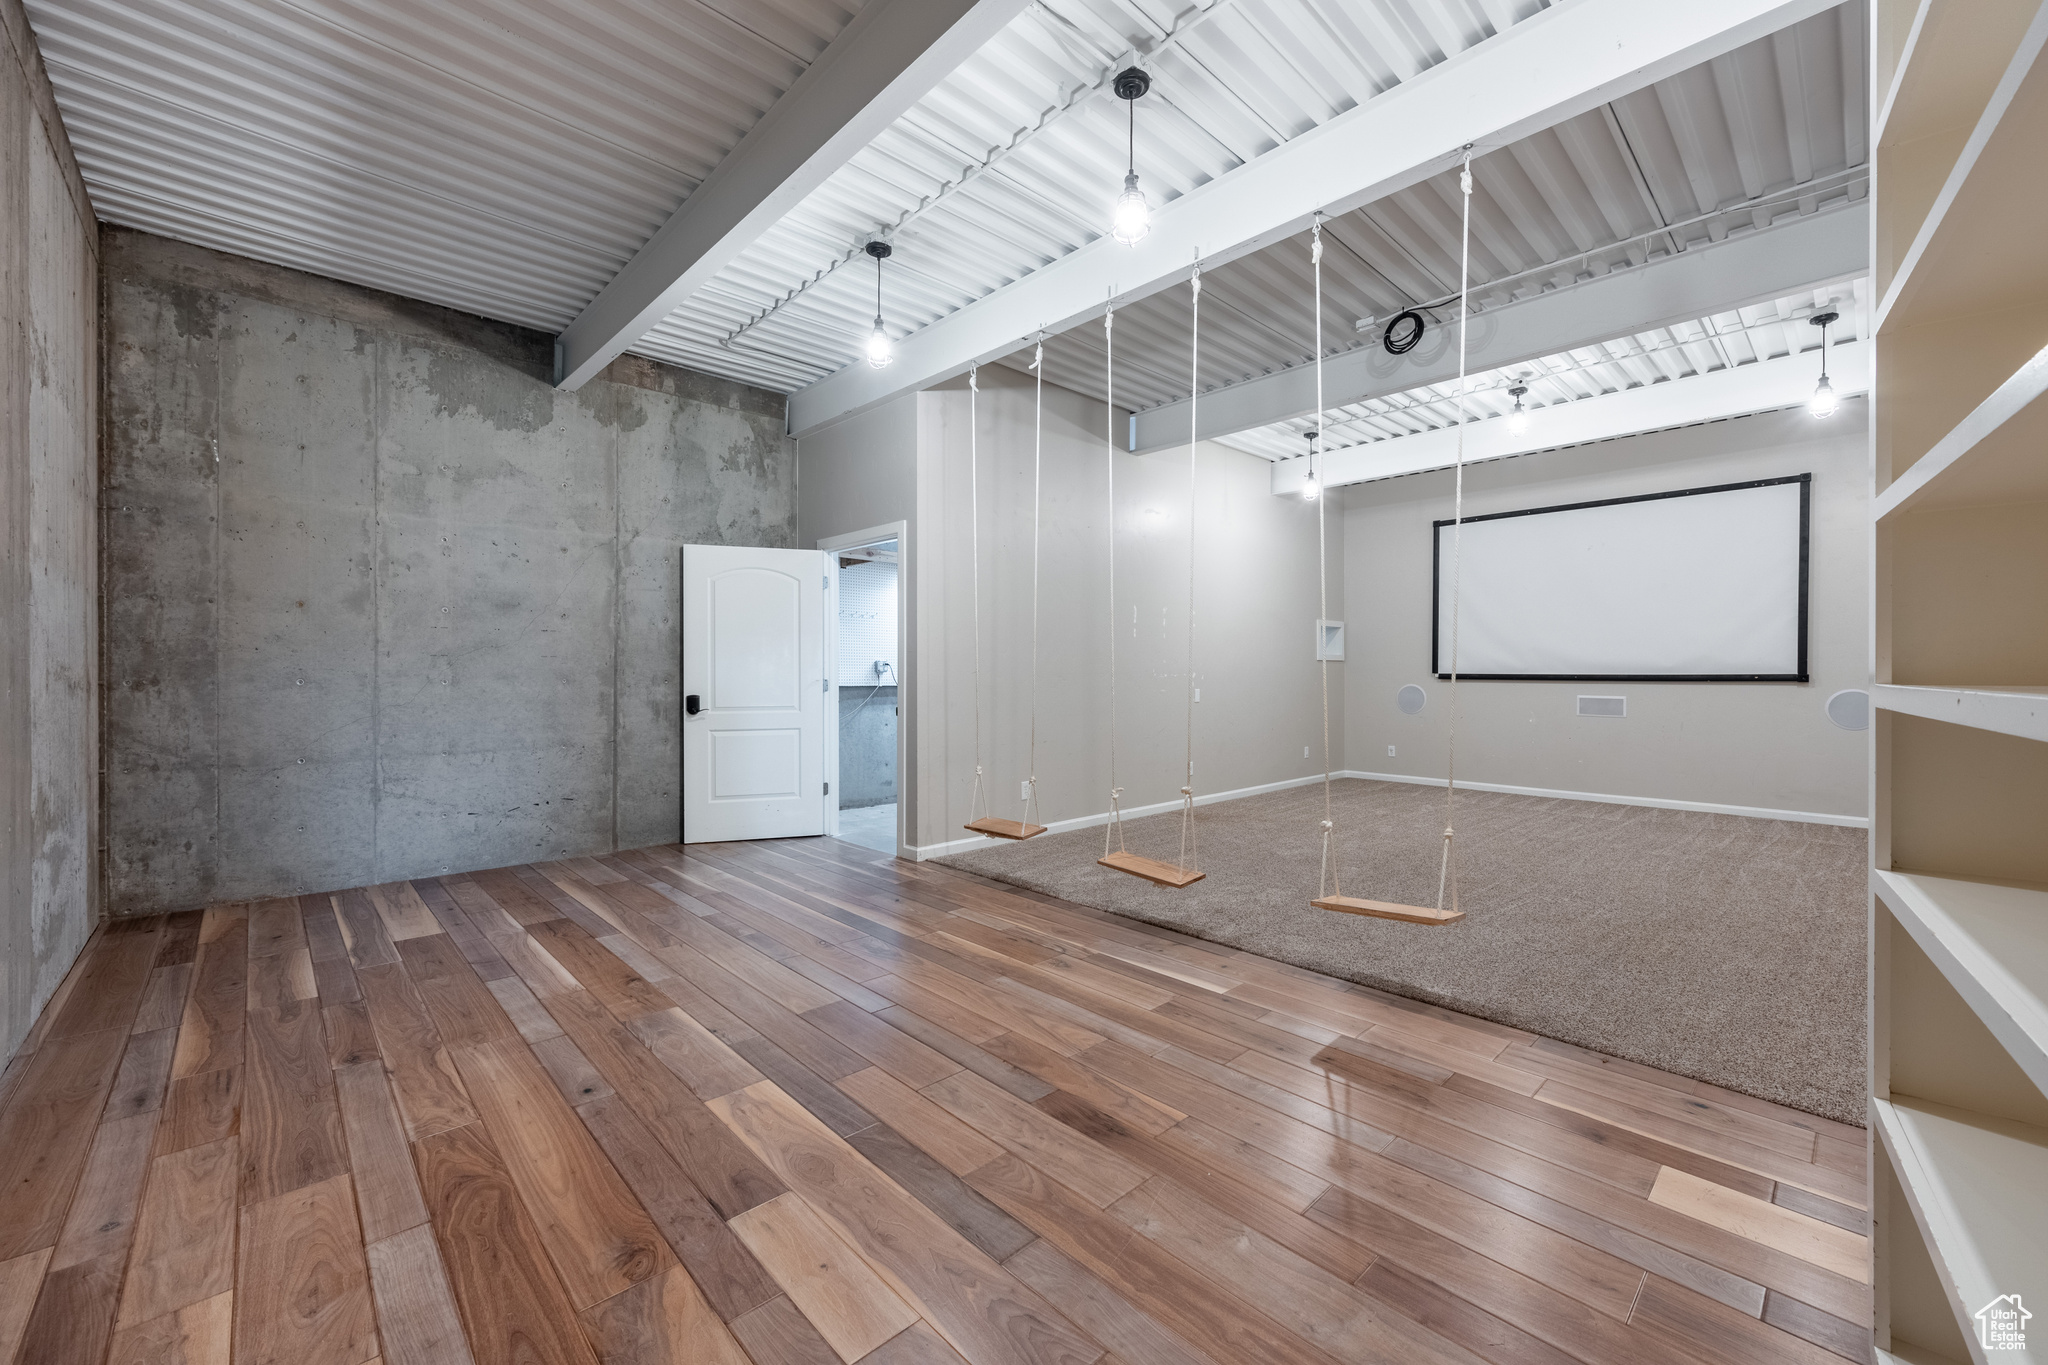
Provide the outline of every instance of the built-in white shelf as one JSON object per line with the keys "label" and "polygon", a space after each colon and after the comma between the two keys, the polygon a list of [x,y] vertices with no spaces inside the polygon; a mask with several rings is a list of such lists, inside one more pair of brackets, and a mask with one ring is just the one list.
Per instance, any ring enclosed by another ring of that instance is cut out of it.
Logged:
{"label": "built-in white shelf", "polygon": [[1875,684],[1870,688],[1872,703],[1885,710],[2036,740],[2048,742],[2048,684],[2024,686],[1969,686],[1947,687],[1889,684]]}
{"label": "built-in white shelf", "polygon": [[1902,510],[2048,499],[2048,461],[2042,454],[2048,439],[2048,373],[2048,347],[2025,362],[1960,423],[1902,473],[1876,498],[1872,516],[1879,521]]}
{"label": "built-in white shelf", "polygon": [[1974,1315],[2002,1295],[2018,1294],[2023,1301],[2048,1303],[2048,1130],[1899,1096],[1871,1099],[1872,1128],[1880,1135],[1959,1323],[1964,1324],[1973,1360],[1990,1364],[1974,1329]]}
{"label": "built-in white shelf", "polygon": [[[1871,888],[2031,1080],[2048,1094],[2048,889],[1958,879],[1896,870],[1872,869]],[[2048,1201],[2048,1184],[2040,1192]]]}
{"label": "built-in white shelf", "polygon": [[1898,1342],[1891,1351],[1879,1349],[1874,1352],[1877,1365],[1963,1365],[1949,1357]]}
{"label": "built-in white shelf", "polygon": [[[1869,132],[1876,172],[1883,179],[1890,212],[1880,221],[1873,266],[1880,293],[1888,287],[1893,270],[1936,198],[2006,68],[2006,60],[2027,20],[2029,0],[1918,0],[1910,4],[1877,6],[1874,16],[1879,59],[1878,79],[1886,84]],[[1891,41],[1900,44],[1895,57],[1886,50]]]}
{"label": "built-in white shelf", "polygon": [[2048,254],[2012,251],[2009,235],[2013,224],[2041,220],[2036,210],[2048,195],[2039,167],[2043,108],[2048,99],[2048,65],[2035,62],[2048,41],[2048,6],[2043,6],[2030,21],[1983,111],[1884,292],[1873,317],[1876,331],[1917,317],[1963,316],[1997,307],[2001,299],[2026,299],[2048,286]]}

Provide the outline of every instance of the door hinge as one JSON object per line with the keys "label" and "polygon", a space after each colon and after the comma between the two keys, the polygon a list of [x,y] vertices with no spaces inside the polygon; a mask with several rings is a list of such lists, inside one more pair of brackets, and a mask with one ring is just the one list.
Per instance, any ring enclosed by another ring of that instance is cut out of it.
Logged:
{"label": "door hinge", "polygon": [[829,692],[830,688],[830,678],[821,679],[821,692]]}
{"label": "door hinge", "polygon": [[829,591],[830,584],[829,575],[821,577],[821,588],[826,591]]}
{"label": "door hinge", "polygon": [[828,781],[823,784],[823,794],[828,795],[830,794],[830,785]]}

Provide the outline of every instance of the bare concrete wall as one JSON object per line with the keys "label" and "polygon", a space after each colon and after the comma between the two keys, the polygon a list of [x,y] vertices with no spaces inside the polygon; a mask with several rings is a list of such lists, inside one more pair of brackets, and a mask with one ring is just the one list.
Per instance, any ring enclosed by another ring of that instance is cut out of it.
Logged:
{"label": "bare concrete wall", "polygon": [[679,547],[686,542],[787,546],[795,544],[795,462],[779,395],[627,357],[573,395],[551,388],[549,336],[123,229],[103,236],[107,354],[107,874],[109,906],[119,914],[263,894],[332,888],[671,840],[677,832]]}
{"label": "bare concrete wall", "polygon": [[97,768],[94,467],[97,385],[95,225],[31,35],[17,0],[0,0],[0,1058],[12,1053],[91,933],[97,908],[93,858]]}

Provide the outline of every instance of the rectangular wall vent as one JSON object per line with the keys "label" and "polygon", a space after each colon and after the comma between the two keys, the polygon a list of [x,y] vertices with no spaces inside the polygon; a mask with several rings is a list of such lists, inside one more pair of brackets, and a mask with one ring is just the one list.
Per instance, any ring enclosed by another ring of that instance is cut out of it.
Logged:
{"label": "rectangular wall vent", "polygon": [[1585,717],[1624,718],[1626,713],[1626,698],[1622,696],[1601,696],[1579,695],[1577,699],[1577,715]]}

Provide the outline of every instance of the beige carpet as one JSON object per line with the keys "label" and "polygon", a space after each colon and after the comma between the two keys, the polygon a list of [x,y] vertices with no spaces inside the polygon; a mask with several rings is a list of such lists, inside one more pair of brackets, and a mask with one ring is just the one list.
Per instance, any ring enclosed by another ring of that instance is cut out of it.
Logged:
{"label": "beige carpet", "polygon": [[[1464,921],[1435,928],[1324,913],[1308,906],[1317,884],[1320,785],[1209,806],[1199,812],[1202,882],[1176,892],[1097,866],[1103,832],[1092,828],[945,858],[966,870],[1713,1083],[1849,1123],[1863,1122],[1866,836],[1858,829],[1481,792],[1459,793],[1457,822]],[[1413,904],[1434,904],[1443,810],[1441,788],[1346,780],[1334,787],[1346,893]],[[1131,851],[1172,861],[1177,847],[1177,814],[1128,824]]]}

